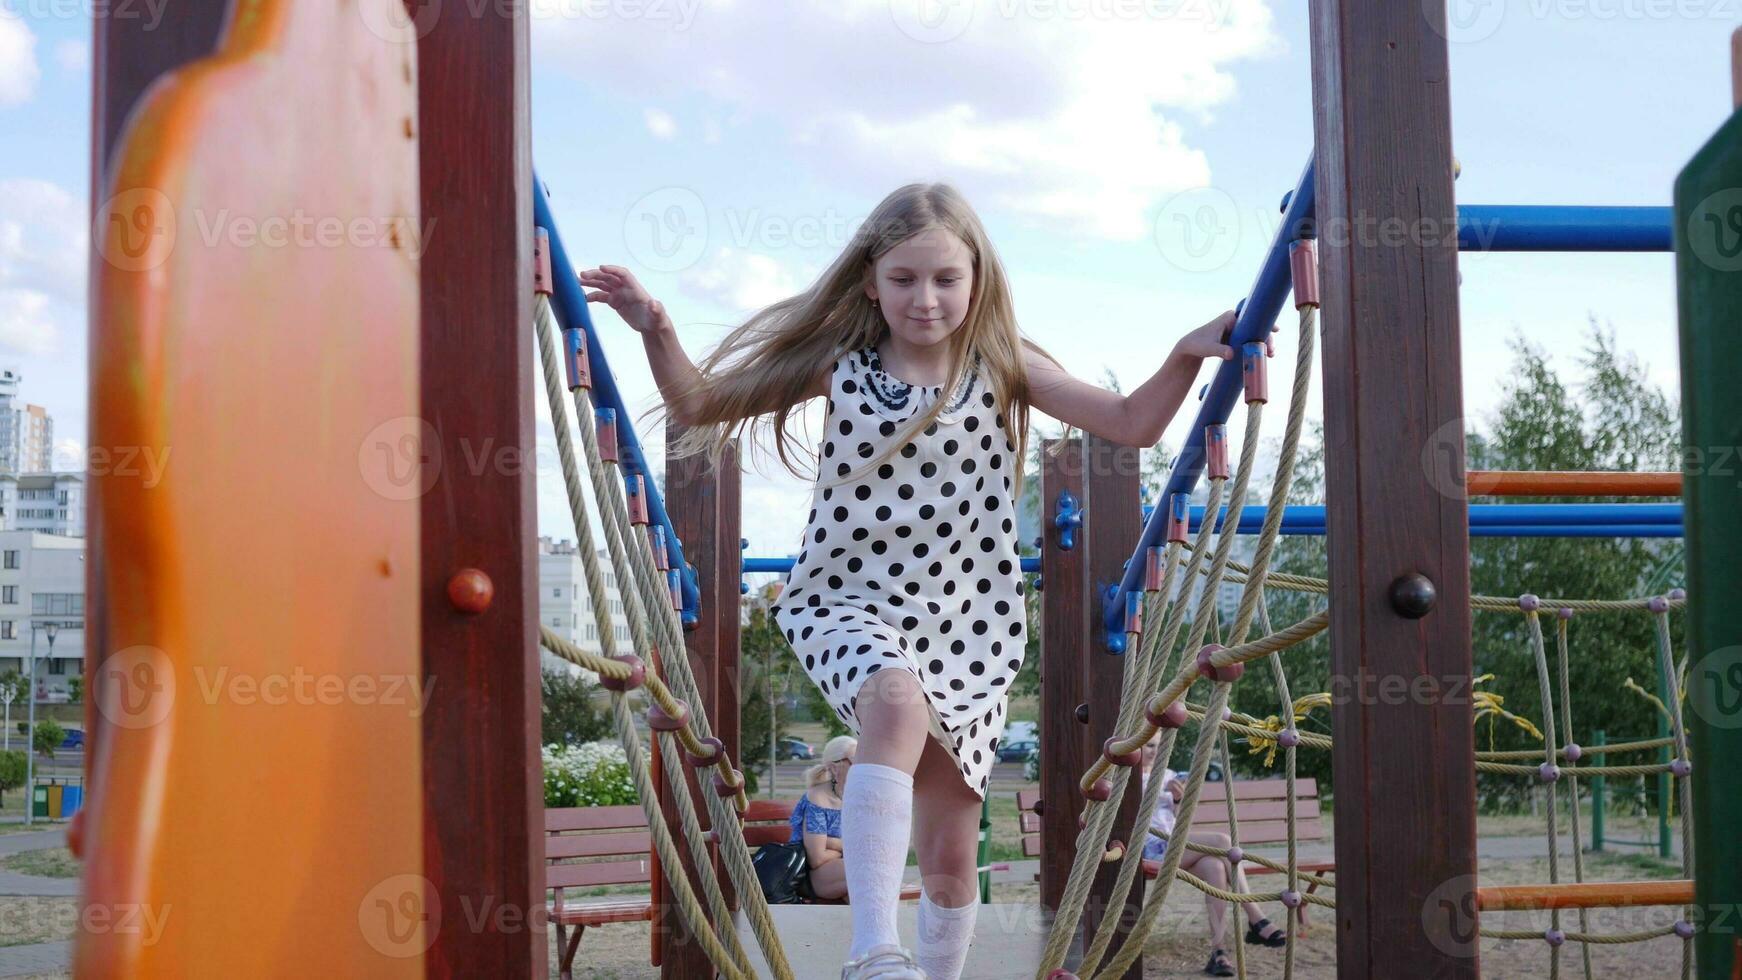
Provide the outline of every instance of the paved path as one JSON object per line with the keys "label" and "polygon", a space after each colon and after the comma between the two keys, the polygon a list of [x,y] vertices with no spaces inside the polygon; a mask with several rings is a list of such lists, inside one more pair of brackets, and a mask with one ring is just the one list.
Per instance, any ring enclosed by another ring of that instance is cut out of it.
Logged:
{"label": "paved path", "polygon": [[[64,941],[0,948],[0,978],[69,970],[71,958],[70,944]],[[1485,860],[1512,860],[1544,857],[1547,853],[1546,836],[1514,837],[1479,837],[1478,857]],[[77,880],[44,878],[0,872],[0,895],[33,895],[48,896],[77,895]],[[64,828],[36,833],[0,836],[0,855],[61,845],[64,841]],[[1010,870],[991,872],[992,884],[1031,882],[1040,867],[1037,860],[1010,861]],[[1332,848],[1329,842],[1319,842],[1300,847],[1300,861],[1331,860]],[[1268,857],[1281,857],[1280,849],[1257,847],[1250,850]],[[1571,855],[1570,835],[1563,834],[1560,840],[1562,854]],[[1007,905],[1009,915],[1020,916],[1024,911]],[[994,972],[985,975],[1006,975]]]}

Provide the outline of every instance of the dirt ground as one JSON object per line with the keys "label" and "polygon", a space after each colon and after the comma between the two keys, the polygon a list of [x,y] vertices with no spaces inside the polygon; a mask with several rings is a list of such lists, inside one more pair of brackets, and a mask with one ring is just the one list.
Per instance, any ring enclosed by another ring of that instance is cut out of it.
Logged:
{"label": "dirt ground", "polygon": [[[1170,890],[1161,925],[1145,946],[1145,980],[1183,980],[1200,977],[1209,951],[1207,916],[1201,896],[1181,884]],[[576,977],[603,980],[656,977],[659,971],[648,965],[649,926],[637,923],[589,929],[577,958]],[[1622,980],[1666,980],[1680,975],[1681,940],[1668,937],[1641,943],[1591,946],[1592,976]],[[1483,976],[1492,980],[1530,980],[1550,976],[1550,950],[1544,941],[1484,940],[1480,952]],[[1331,910],[1316,907],[1309,912],[1308,932],[1297,940],[1294,976],[1303,980],[1332,980],[1335,976],[1335,944]],[[1644,930],[1672,923],[1676,915],[1669,909],[1592,910],[1589,930],[1600,934]],[[1638,859],[1601,856],[1587,862],[1587,879],[1627,880],[1676,876],[1669,865],[1659,867]],[[1513,862],[1483,871],[1483,884],[1509,884],[1548,880],[1547,860]],[[1279,978],[1282,974],[1284,950],[1245,945],[1247,977]],[[1548,913],[1505,913],[1484,917],[1484,928],[1543,929],[1548,927]],[[1036,903],[1037,884],[995,884],[992,895],[995,902]],[[1569,942],[1560,952],[1563,977],[1583,976],[1582,951]],[[1562,930],[1578,930],[1577,913],[1563,913]],[[1282,922],[1281,908],[1264,909],[1273,921]],[[552,941],[551,976],[556,977],[557,960]],[[1255,888],[1272,888],[1262,877]]]}

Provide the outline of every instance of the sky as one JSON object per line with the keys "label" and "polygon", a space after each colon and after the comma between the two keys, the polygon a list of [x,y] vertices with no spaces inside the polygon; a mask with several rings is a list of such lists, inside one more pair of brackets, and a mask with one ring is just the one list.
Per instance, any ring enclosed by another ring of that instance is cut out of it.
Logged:
{"label": "sky", "polygon": [[[1109,369],[1128,392],[1159,368],[1177,336],[1231,307],[1247,292],[1278,219],[1277,205],[1311,154],[1312,101],[1305,4],[1234,0],[533,0],[532,126],[534,155],[574,262],[628,266],[669,309],[694,359],[751,311],[811,283],[882,196],[908,181],[950,181],[974,204],[1011,278],[1021,329],[1078,376],[1098,383]],[[1450,0],[1452,123],[1462,204],[1667,204],[1677,170],[1729,114],[1728,33],[1737,22],[1738,0]],[[86,0],[0,0],[0,364],[23,372],[22,398],[47,407],[56,420],[56,468],[80,469],[86,453],[85,272],[92,14],[149,16],[153,7]],[[1467,254],[1461,257],[1465,409],[1478,429],[1503,390],[1512,336],[1524,334],[1569,373],[1597,316],[1672,394],[1678,389],[1672,256]],[[810,492],[769,458],[744,475],[745,529],[754,556],[795,553]],[[614,371],[636,413],[658,402],[639,340],[607,309],[594,310]],[[540,391],[539,500],[541,534],[573,536]],[[1195,410],[1189,399],[1164,439],[1177,448]],[[1284,325],[1275,374],[1292,366],[1292,327]],[[646,433],[650,457],[663,454],[657,425]],[[1309,415],[1320,415],[1316,380]]]}

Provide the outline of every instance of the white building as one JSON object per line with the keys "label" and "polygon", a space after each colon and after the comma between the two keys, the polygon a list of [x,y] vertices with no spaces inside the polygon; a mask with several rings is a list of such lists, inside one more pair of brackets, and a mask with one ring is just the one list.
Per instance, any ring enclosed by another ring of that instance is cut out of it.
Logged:
{"label": "white building", "polygon": [[20,475],[0,471],[0,529],[31,531],[81,539],[85,534],[85,481],[82,475],[74,473],[35,473]]}
{"label": "white building", "polygon": [[[35,635],[35,689],[39,702],[65,702],[71,699],[69,681],[83,677],[85,576],[84,540],[21,530],[0,531],[0,674],[10,670],[28,674],[33,631]],[[60,626],[51,654],[47,636],[42,627],[51,622]]]}
{"label": "white building", "polygon": [[0,370],[0,472],[19,473],[47,472],[52,469],[53,421],[45,408],[36,405],[19,403],[17,399],[21,376],[15,369]]}
{"label": "white building", "polygon": [[[556,541],[542,535],[539,539],[539,622],[594,655],[602,652],[597,621],[587,586],[580,554],[575,544],[567,539]],[[598,553],[600,566],[604,572],[615,646],[619,653],[631,651],[631,637],[608,551],[601,548]],[[542,664],[547,669],[567,669],[596,681],[596,676],[541,649]]]}

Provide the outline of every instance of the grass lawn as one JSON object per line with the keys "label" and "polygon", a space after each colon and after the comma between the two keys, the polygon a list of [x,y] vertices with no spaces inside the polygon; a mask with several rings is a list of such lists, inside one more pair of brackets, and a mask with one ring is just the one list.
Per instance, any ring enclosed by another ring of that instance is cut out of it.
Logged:
{"label": "grass lawn", "polygon": [[0,947],[66,940],[73,938],[78,916],[76,900],[70,897],[0,897]]}
{"label": "grass lawn", "polygon": [[0,859],[0,868],[17,873],[42,877],[65,878],[77,878],[80,872],[80,862],[65,848],[49,848],[18,853]]}

